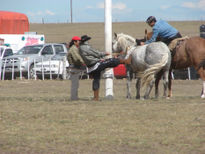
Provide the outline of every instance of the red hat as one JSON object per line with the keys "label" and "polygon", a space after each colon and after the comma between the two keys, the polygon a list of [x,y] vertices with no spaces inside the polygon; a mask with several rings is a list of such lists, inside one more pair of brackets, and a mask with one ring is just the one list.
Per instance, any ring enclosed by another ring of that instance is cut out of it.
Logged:
{"label": "red hat", "polygon": [[72,39],[72,40],[77,41],[77,40],[81,40],[81,38],[77,36],[74,36]]}

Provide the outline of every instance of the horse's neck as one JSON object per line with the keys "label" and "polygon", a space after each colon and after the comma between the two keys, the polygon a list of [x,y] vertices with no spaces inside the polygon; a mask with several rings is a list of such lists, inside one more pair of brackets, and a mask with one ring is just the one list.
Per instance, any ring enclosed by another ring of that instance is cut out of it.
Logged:
{"label": "horse's neck", "polygon": [[127,47],[125,59],[129,58],[129,57],[132,53],[136,47],[134,45],[132,46]]}
{"label": "horse's neck", "polygon": [[133,50],[132,51],[133,48],[136,44],[135,39],[128,35],[122,34],[121,34],[120,38],[121,36],[120,42],[121,40],[121,45],[122,45],[126,55],[125,58],[126,59],[129,57]]}

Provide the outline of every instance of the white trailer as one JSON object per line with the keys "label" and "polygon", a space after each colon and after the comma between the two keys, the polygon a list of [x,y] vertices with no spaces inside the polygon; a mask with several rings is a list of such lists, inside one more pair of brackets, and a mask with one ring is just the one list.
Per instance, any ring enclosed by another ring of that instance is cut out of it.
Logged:
{"label": "white trailer", "polygon": [[15,53],[20,49],[25,46],[29,45],[44,44],[45,42],[45,36],[40,34],[30,33],[32,34],[27,33],[29,34],[0,34],[0,38],[1,42],[0,43],[3,44],[9,45],[12,48],[13,52],[14,53]]}

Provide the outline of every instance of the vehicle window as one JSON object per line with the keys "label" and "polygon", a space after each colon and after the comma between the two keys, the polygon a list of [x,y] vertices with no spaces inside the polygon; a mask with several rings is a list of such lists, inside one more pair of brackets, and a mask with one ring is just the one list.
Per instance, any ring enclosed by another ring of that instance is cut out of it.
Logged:
{"label": "vehicle window", "polygon": [[54,46],[56,53],[57,54],[58,54],[65,51],[64,50],[64,49],[62,45],[54,45]]}
{"label": "vehicle window", "polygon": [[41,49],[43,46],[44,45],[37,45],[33,46],[26,46],[21,49],[17,52],[18,55],[27,54],[38,54]]}
{"label": "vehicle window", "polygon": [[4,58],[5,57],[13,55],[13,53],[12,49],[6,49],[4,54]]}
{"label": "vehicle window", "polygon": [[51,45],[50,45],[48,46],[47,46],[43,49],[42,54],[43,55],[52,55],[53,54],[53,50]]}

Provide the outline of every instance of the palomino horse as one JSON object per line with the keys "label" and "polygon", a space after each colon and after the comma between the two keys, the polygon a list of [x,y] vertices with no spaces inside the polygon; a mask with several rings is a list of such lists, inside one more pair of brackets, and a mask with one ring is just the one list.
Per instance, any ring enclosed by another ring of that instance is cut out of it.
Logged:
{"label": "palomino horse", "polygon": [[[148,98],[154,83],[155,76],[157,73],[162,71],[164,76],[165,81],[164,84],[164,96],[166,96],[167,87],[168,83],[168,74],[171,62],[171,56],[170,52],[168,48],[164,43],[160,42],[150,43],[152,44],[141,46],[135,46],[136,44],[135,40],[133,37],[120,33],[122,34],[115,34],[115,36],[113,42],[113,52],[122,53],[126,54],[125,61],[126,64],[129,64],[129,60],[133,71],[137,73],[137,76],[139,80],[137,88],[137,94],[136,98],[140,98],[140,79],[142,79],[142,84],[147,86],[144,97],[146,99]],[[155,97],[158,97],[158,91],[156,92],[155,90]]]}
{"label": "palomino horse", "polygon": [[[168,97],[171,97],[172,95],[172,80],[171,75],[172,69],[180,69],[187,68],[193,66],[197,71],[203,81],[202,91],[201,94],[201,98],[205,98],[205,55],[205,39],[200,37],[191,37],[189,38],[184,40],[179,43],[178,44],[175,48],[172,54],[172,58],[171,65],[169,73],[169,82],[168,86],[169,92]],[[150,38],[151,34],[148,38],[149,40]],[[159,81],[161,79],[157,79],[159,83]]]}

